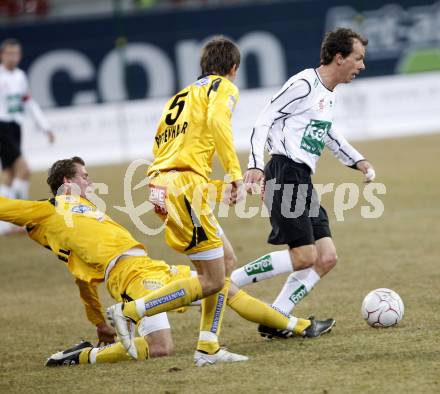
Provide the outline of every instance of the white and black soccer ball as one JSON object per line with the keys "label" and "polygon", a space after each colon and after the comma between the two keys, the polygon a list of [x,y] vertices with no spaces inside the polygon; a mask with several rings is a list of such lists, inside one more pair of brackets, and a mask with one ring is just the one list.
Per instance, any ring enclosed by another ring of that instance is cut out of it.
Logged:
{"label": "white and black soccer ball", "polygon": [[361,309],[362,316],[371,327],[388,327],[396,325],[402,320],[404,313],[404,305],[402,299],[395,291],[385,288],[379,288],[372,291],[366,295],[363,301]]}

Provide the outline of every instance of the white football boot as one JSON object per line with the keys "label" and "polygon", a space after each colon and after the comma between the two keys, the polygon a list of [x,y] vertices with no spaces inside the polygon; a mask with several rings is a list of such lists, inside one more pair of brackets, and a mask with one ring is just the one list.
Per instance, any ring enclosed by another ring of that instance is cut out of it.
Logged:
{"label": "white football boot", "polygon": [[134,342],[135,330],[135,324],[128,318],[123,314],[122,307],[123,303],[119,303],[109,307],[107,310],[107,317],[112,326],[114,327],[118,337],[122,344],[129,354],[133,359],[137,359],[137,350]]}
{"label": "white football boot", "polygon": [[201,352],[196,350],[194,354],[194,361],[196,366],[200,367],[208,365],[212,365],[218,363],[226,363],[247,361],[249,357],[238,354],[230,352],[222,347],[219,351],[212,355]]}

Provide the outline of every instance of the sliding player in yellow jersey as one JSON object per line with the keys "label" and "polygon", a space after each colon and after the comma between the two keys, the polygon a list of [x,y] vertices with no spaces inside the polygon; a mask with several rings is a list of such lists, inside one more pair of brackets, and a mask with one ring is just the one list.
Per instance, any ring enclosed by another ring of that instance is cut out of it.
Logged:
{"label": "sliding player in yellow jersey", "polygon": [[[185,305],[202,297],[202,312],[199,339],[194,357],[196,366],[210,365],[219,362],[245,361],[247,357],[229,352],[219,346],[219,337],[223,314],[231,284],[229,278],[236,260],[232,247],[211,210],[209,202],[218,196],[217,188],[210,179],[213,155],[217,153],[232,189],[228,202],[234,204],[239,197],[242,186],[242,175],[238,159],[234,148],[231,121],[232,114],[238,99],[238,88],[233,84],[240,62],[240,52],[233,42],[223,37],[216,37],[207,43],[203,49],[200,63],[203,75],[195,82],[172,97],[165,106],[154,141],[154,160],[148,171],[150,182],[150,201],[156,206],[156,211],[165,222],[165,236],[167,244],[175,250],[187,255],[197,269],[198,276],[170,283],[159,290],[154,298],[148,297],[138,299],[130,303],[113,305],[108,311],[114,322],[119,337],[126,348],[133,348],[129,327],[130,321],[136,322],[144,316],[149,316]],[[260,317],[260,309],[246,293],[239,293],[233,305],[247,311],[248,317],[254,321]],[[308,320],[299,319],[293,323],[297,332],[303,332],[313,324]]]}
{"label": "sliding player in yellow jersey", "polygon": [[[147,256],[146,248],[133,238],[127,230],[98,209],[86,196],[86,190],[91,184],[83,160],[77,157],[56,161],[49,171],[48,182],[55,197],[45,201],[34,201],[14,200],[0,197],[0,219],[26,227],[29,236],[38,243],[52,251],[64,262],[80,288],[81,298],[85,304],[88,318],[92,323],[105,325],[96,287],[98,283],[104,282],[111,296],[117,301],[127,301],[150,295],[150,300],[157,299],[157,288],[179,280],[186,280],[197,274],[191,273],[188,266],[170,266],[163,261],[154,260]],[[135,357],[130,357],[121,343],[95,348],[87,341],[65,351],[57,353],[49,358],[47,365],[51,366],[67,364],[85,363],[117,362],[134,358],[138,360],[169,355],[174,349],[169,325],[165,312],[153,316],[142,318],[138,326],[139,337],[134,339],[133,346],[130,353]],[[323,322],[306,320],[284,315],[233,286],[227,302],[236,312],[246,319],[282,330],[290,330],[295,334],[311,337],[318,336],[322,332]],[[309,326],[306,331],[300,328],[304,326]],[[107,342],[112,340],[110,331]],[[100,338],[106,340],[102,332]]]}
{"label": "sliding player in yellow jersey", "polygon": [[[132,237],[126,229],[98,210],[95,205],[86,198],[85,191],[90,184],[82,158],[75,158],[57,161],[49,171],[48,182],[55,197],[45,201],[34,201],[14,200],[0,197],[0,219],[25,227],[29,236],[34,240],[57,255],[66,265],[80,289],[81,298],[85,304],[88,319],[97,326],[99,342],[112,342],[112,332],[106,324],[96,288],[97,284],[104,282],[111,296],[118,301],[127,300],[147,294],[150,290],[142,286],[145,282],[164,284],[171,280],[190,274],[187,266],[170,267],[165,262],[152,259],[148,257],[144,246]],[[170,327],[165,313],[140,322],[138,330],[142,337],[136,339],[137,359],[167,355],[171,353],[173,346]],[[130,359],[121,343],[108,347],[92,349],[90,344],[83,342],[73,355],[71,359],[59,358],[51,361],[58,362],[90,363]],[[57,195],[61,187],[66,191]],[[72,196],[72,187],[78,192]]]}

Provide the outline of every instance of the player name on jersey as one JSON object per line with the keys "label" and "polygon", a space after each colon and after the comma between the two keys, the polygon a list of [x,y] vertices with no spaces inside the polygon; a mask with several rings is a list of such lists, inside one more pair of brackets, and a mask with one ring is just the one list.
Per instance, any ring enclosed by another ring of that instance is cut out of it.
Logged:
{"label": "player name on jersey", "polygon": [[177,137],[181,134],[185,134],[188,124],[189,123],[185,121],[183,124],[179,124],[173,125],[167,128],[161,133],[155,137],[155,140],[158,148],[159,148],[161,144]]}

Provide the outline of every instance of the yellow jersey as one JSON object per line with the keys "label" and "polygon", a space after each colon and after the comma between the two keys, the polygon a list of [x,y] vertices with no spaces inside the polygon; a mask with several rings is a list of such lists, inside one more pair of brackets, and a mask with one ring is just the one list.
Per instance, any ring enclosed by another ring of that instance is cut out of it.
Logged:
{"label": "yellow jersey", "polygon": [[238,88],[224,76],[210,75],[199,79],[193,84],[183,89],[168,101],[162,114],[155,138],[153,150],[154,160],[147,173],[150,177],[159,172],[175,170],[180,171],[191,171],[203,176],[208,182],[212,169],[212,159],[216,151],[222,165],[231,182],[242,179],[242,175],[239,162],[234,148],[231,118],[238,99]]}
{"label": "yellow jersey", "polygon": [[57,255],[60,260],[66,263],[68,269],[75,278],[75,282],[79,289],[81,299],[84,304],[88,320],[94,325],[105,321],[96,286],[100,282],[104,281],[105,269],[110,261],[133,247],[144,248],[144,246],[134,239],[126,229],[98,210],[94,204],[87,200],[79,197],[61,196],[44,201],[29,201],[8,199],[0,196],[0,219],[21,226],[26,226],[29,237]]}
{"label": "yellow jersey", "polygon": [[56,254],[58,258],[66,263],[69,270],[74,277],[85,282],[103,282],[105,270],[109,262],[131,248],[140,248],[145,249],[143,245],[134,239],[126,229],[98,210],[95,205],[86,199],[75,196],[62,195],[45,201],[34,201],[16,200],[0,197],[0,219],[21,226],[26,226],[29,237],[50,250]]}

